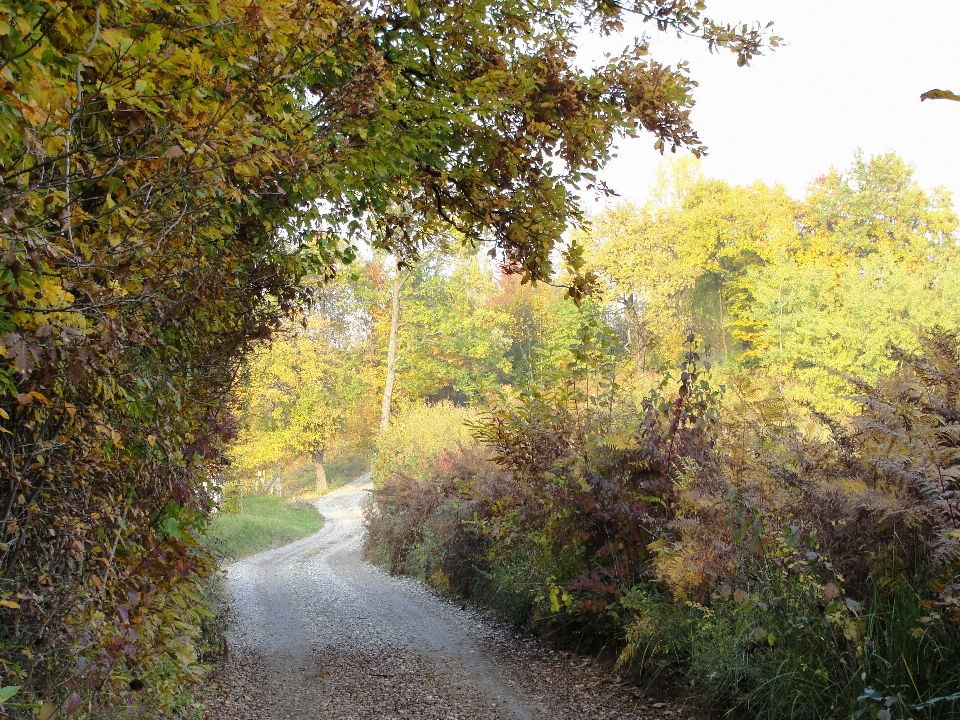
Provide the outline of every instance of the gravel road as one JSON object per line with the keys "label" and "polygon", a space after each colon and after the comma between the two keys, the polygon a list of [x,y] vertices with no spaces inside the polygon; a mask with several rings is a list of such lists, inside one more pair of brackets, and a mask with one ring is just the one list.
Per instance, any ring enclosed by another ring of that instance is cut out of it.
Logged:
{"label": "gravel road", "polygon": [[419,719],[448,720],[483,718],[511,720],[633,718],[664,720],[679,716],[676,710],[643,698],[588,659],[552,650],[470,610],[437,597],[418,582],[388,575],[362,560],[362,509],[371,487],[368,475],[323,497],[316,505],[327,522],[317,534],[233,564],[226,569],[233,631],[228,662],[214,674],[202,697],[209,718],[219,720]]}

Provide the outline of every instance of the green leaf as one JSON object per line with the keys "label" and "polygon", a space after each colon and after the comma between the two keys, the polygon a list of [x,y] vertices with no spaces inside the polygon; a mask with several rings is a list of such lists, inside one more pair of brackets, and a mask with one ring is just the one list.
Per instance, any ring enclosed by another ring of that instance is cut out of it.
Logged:
{"label": "green leaf", "polygon": [[4,703],[16,694],[20,690],[22,686],[6,686],[1,688],[0,689],[0,703]]}

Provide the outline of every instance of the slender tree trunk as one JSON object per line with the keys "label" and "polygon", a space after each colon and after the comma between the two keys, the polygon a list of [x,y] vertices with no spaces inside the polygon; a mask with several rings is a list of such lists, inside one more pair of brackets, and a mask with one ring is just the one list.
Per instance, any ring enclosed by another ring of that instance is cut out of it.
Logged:
{"label": "slender tree trunk", "polygon": [[778,286],[778,297],[779,319],[778,327],[779,333],[779,365],[778,388],[778,392],[782,394],[783,390],[783,377],[784,355],[783,330],[783,315],[784,309],[782,293],[782,281]]}
{"label": "slender tree trunk", "polygon": [[726,360],[729,352],[727,343],[726,332],[724,324],[725,319],[724,316],[724,308],[722,290],[722,281],[718,290],[721,338],[724,354],[724,360]]}
{"label": "slender tree trunk", "polygon": [[380,422],[380,431],[381,435],[385,434],[389,425],[392,397],[394,388],[398,343],[398,336],[400,309],[400,298],[401,282],[399,268],[394,279],[392,291],[391,323],[388,349],[387,368]]}
{"label": "slender tree trunk", "polygon": [[311,453],[314,466],[316,478],[316,488],[317,492],[326,492],[328,486],[324,462],[325,449],[322,449]]}

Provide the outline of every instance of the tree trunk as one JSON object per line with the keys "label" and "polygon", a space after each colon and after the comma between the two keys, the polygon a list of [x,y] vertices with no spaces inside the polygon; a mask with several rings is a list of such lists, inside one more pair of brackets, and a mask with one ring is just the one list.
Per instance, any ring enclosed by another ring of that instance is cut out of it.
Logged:
{"label": "tree trunk", "polygon": [[380,432],[383,436],[388,429],[390,417],[392,396],[395,382],[395,377],[398,343],[398,332],[399,326],[401,282],[399,268],[393,281],[392,296],[391,321],[387,362],[387,368],[380,422]]}
{"label": "tree trunk", "polygon": [[314,466],[316,478],[316,490],[321,493],[326,492],[328,487],[324,462],[324,458],[325,450],[321,450],[312,452],[312,458]]}
{"label": "tree trunk", "polygon": [[729,353],[724,322],[724,310],[722,290],[722,280],[718,291],[719,304],[720,326],[721,339],[724,353],[724,361],[726,361]]}

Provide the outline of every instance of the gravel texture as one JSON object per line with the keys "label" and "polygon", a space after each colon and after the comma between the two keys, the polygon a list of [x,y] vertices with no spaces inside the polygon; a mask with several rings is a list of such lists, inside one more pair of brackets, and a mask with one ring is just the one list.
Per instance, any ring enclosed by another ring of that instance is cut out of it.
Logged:
{"label": "gravel texture", "polygon": [[469,718],[535,720],[639,718],[657,720],[678,718],[676,709],[645,699],[589,659],[555,651],[471,610],[437,597],[417,581],[390,576],[362,560],[362,507],[369,497],[369,475],[323,497],[317,505],[327,522],[322,530],[308,538],[236,563],[226,569],[233,633],[227,662],[213,675],[202,697],[209,718],[219,720],[419,719],[462,720]]}

